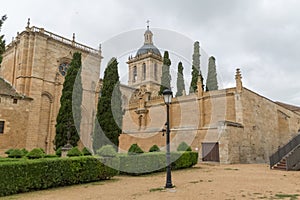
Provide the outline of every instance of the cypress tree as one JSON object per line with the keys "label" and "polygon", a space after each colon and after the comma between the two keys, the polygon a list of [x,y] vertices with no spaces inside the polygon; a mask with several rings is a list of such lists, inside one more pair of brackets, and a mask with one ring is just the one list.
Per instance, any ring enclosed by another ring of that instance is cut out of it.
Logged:
{"label": "cypress tree", "polygon": [[121,98],[120,85],[118,71],[118,63],[116,58],[112,58],[109,62],[107,68],[105,69],[103,81],[103,86],[101,91],[101,95],[98,102],[98,106],[95,124],[95,127],[93,135],[93,148],[95,153],[99,148],[105,145],[115,145],[115,148],[117,148],[119,144],[119,135],[121,134],[122,112],[122,103]]}
{"label": "cypress tree", "polygon": [[[2,54],[4,53],[5,49],[5,40],[3,39],[4,37],[4,35],[0,35],[0,65],[2,61],[3,56],[2,58]],[[3,23],[7,18],[5,14],[4,16],[1,17],[0,22],[0,31],[1,33],[1,28]]]}
{"label": "cypress tree", "polygon": [[62,95],[60,99],[60,107],[58,115],[56,121],[56,132],[55,141],[54,141],[56,149],[65,145],[68,141],[68,131],[70,135],[70,143],[72,146],[76,146],[80,138],[79,136],[81,117],[82,92],[81,73],[81,53],[75,52],[73,55],[73,57],[68,69],[63,86]]}
{"label": "cypress tree", "polygon": [[161,84],[160,88],[159,95],[162,95],[164,90],[166,89],[170,89],[171,87],[171,79],[170,70],[171,60],[169,59],[169,55],[168,51],[165,51],[164,53],[163,62],[162,71]]}
{"label": "cypress tree", "polygon": [[208,68],[208,73],[206,83],[206,91],[218,90],[218,86],[217,77],[216,68],[215,59],[212,55],[209,59]]}
{"label": "cypress tree", "polygon": [[[189,93],[194,93],[197,89],[197,85],[198,77],[199,73],[203,84],[203,79],[202,74],[200,68],[200,48],[199,43],[197,40],[194,44],[193,62],[192,65],[192,78],[190,86]],[[202,88],[204,88],[204,85],[202,85]]]}
{"label": "cypress tree", "polygon": [[183,73],[183,67],[182,62],[179,62],[178,65],[177,80],[177,91],[176,96],[182,96],[183,94],[183,90],[185,90],[185,87]]}

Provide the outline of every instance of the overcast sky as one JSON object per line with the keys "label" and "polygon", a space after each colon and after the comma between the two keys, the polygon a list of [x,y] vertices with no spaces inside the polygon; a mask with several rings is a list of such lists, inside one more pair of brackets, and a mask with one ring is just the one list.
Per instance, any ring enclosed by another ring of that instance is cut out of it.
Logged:
{"label": "overcast sky", "polygon": [[[37,0],[28,0],[24,1],[10,0],[1,2],[0,15],[7,14],[8,18],[3,25],[1,32],[9,43],[16,33],[24,30],[27,22],[27,18],[31,18],[31,25],[37,26],[71,39],[72,33],[76,33],[76,41],[95,48],[101,43],[105,46],[117,36],[140,30],[140,36],[135,36],[132,42],[138,48],[143,44],[143,32],[146,26],[146,20],[150,20],[150,27],[154,33],[154,44],[162,50],[168,47],[160,47],[161,41],[167,36],[162,34],[164,30],[170,31],[173,39],[177,38],[176,34],[180,35],[179,39],[172,42],[173,46],[184,40],[199,41],[204,60],[209,56],[214,56],[217,61],[217,70],[220,88],[233,87],[235,83],[234,77],[236,68],[241,68],[244,86],[274,101],[280,101],[292,104],[300,105],[300,84],[298,80],[300,73],[299,67],[300,61],[300,1],[294,0],[181,0],[65,0],[53,0],[49,1]],[[189,59],[184,63],[185,73],[190,74],[191,53],[193,48],[192,44],[183,59]],[[123,71],[126,66],[123,55],[113,55],[120,58],[119,66]],[[203,61],[201,66],[205,79],[207,68]],[[176,60],[175,52],[170,59]],[[173,61],[174,68],[178,65]],[[110,57],[103,54],[105,58]],[[104,69],[104,64],[100,67]]]}

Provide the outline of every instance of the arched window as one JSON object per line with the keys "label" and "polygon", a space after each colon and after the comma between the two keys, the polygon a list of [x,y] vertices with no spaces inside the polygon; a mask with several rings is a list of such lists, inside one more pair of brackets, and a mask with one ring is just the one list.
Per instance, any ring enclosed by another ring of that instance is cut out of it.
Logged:
{"label": "arched window", "polygon": [[143,63],[143,80],[147,79],[146,78],[146,65],[147,64]]}
{"label": "arched window", "polygon": [[136,82],[137,80],[137,68],[135,65],[133,68],[133,82]]}
{"label": "arched window", "polygon": [[157,80],[157,63],[155,63],[154,66],[154,79]]}

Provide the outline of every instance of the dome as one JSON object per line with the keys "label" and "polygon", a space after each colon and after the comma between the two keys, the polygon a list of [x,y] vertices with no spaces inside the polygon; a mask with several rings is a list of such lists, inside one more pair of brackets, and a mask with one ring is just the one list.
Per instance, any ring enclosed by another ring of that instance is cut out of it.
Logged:
{"label": "dome", "polygon": [[156,47],[152,44],[145,44],[137,51],[136,56],[137,56],[141,55],[146,54],[149,52],[153,52],[152,53],[157,55],[160,56],[161,56],[161,54],[157,47]]}

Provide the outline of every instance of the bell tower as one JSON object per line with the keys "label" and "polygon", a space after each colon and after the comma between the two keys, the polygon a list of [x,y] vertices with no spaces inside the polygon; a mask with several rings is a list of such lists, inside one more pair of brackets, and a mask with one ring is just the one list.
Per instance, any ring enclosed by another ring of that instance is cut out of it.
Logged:
{"label": "bell tower", "polygon": [[160,52],[157,47],[153,43],[153,34],[149,27],[149,21],[147,21],[147,28],[144,34],[144,43],[142,47],[138,49],[137,53],[134,57],[130,56],[127,62],[128,66],[129,75],[128,86],[135,88],[140,88],[140,86],[145,86],[147,90],[152,93],[152,96],[156,96],[160,88],[161,77],[162,73],[162,57]]}

